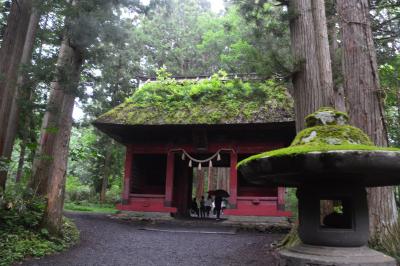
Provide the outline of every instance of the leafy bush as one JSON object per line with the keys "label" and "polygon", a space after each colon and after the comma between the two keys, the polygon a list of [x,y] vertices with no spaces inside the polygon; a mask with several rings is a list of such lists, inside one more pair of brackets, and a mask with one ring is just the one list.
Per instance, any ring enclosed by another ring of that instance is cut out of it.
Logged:
{"label": "leafy bush", "polygon": [[26,257],[38,257],[62,250],[77,242],[79,236],[79,232],[73,223],[66,219],[63,220],[62,230],[60,236],[51,236],[46,229],[40,228],[40,224],[45,208],[45,199],[35,196],[31,190],[23,189],[21,186],[15,185],[9,187],[5,193],[0,198],[0,266],[9,265],[16,261],[24,259]]}
{"label": "leafy bush", "polygon": [[74,176],[69,176],[67,177],[66,186],[66,201],[78,202],[81,201],[89,201],[92,197],[92,195],[90,187],[81,183],[78,177]]}
{"label": "leafy bush", "polygon": [[35,196],[31,190],[27,190],[23,189],[18,186],[14,186],[16,187],[8,189],[0,199],[0,228],[15,227],[21,226],[27,228],[37,228],[41,220],[44,211],[45,205],[45,199]]}
{"label": "leafy bush", "polygon": [[118,184],[112,184],[109,190],[107,191],[106,196],[106,203],[110,204],[114,204],[118,203],[121,199],[121,186]]}
{"label": "leafy bush", "polygon": [[64,219],[62,229],[61,237],[50,237],[46,229],[36,230],[27,229],[22,226],[17,226],[0,229],[0,266],[10,265],[14,262],[21,260],[27,257],[39,257],[56,252],[59,252],[67,248],[76,243],[79,239],[79,232],[74,224],[67,219]]}

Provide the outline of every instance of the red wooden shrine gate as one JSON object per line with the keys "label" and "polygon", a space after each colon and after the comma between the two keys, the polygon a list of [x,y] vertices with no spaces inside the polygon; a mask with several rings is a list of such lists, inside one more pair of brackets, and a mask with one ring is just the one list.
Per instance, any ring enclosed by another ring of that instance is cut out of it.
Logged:
{"label": "red wooden shrine gate", "polygon": [[[119,210],[175,213],[179,215],[187,215],[191,199],[193,170],[187,165],[187,161],[182,161],[181,156],[183,150],[194,156],[198,156],[216,153],[221,149],[222,162],[213,162],[215,167],[222,166],[230,168],[229,189],[229,205],[223,214],[230,215],[267,216],[290,216],[290,212],[285,211],[285,190],[282,188],[248,185],[241,177],[236,168],[238,161],[244,159],[250,155],[286,146],[286,138],[279,141],[275,140],[259,142],[230,142],[210,143],[200,149],[194,145],[174,145],[162,143],[157,144],[151,143],[144,144],[134,143],[127,144],[125,165],[124,184],[122,199],[122,203],[117,205]],[[198,167],[194,163],[193,167]]]}

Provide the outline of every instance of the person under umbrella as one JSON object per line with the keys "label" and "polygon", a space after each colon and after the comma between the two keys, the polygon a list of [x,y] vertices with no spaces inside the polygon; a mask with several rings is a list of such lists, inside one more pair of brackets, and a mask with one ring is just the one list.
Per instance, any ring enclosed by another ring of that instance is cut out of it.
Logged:
{"label": "person under umbrella", "polygon": [[217,218],[216,220],[220,220],[221,209],[222,203],[222,197],[220,196],[216,196],[215,199],[214,203],[215,205],[215,210]]}

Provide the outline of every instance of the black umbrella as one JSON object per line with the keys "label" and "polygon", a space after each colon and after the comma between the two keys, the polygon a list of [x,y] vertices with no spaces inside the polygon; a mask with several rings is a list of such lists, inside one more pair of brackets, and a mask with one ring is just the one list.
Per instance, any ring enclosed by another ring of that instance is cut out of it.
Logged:
{"label": "black umbrella", "polygon": [[227,191],[220,189],[216,190],[208,191],[208,195],[213,195],[217,197],[220,196],[218,197],[223,197],[225,198],[230,197],[229,193]]}

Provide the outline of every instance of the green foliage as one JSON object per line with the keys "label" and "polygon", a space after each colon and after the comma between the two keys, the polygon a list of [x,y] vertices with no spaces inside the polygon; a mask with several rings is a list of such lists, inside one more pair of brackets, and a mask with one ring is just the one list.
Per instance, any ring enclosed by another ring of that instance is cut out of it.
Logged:
{"label": "green foliage", "polygon": [[385,93],[384,103],[385,105],[385,116],[387,124],[389,143],[393,146],[400,147],[400,55],[396,56],[379,67],[379,71],[381,86]]}
{"label": "green foliage", "polygon": [[0,228],[5,227],[5,228],[20,227],[28,228],[37,229],[41,221],[42,216],[44,211],[45,203],[44,199],[41,198],[34,195],[32,191],[28,189],[24,189],[17,185],[14,187],[9,187],[1,197],[0,200]]}
{"label": "green foliage", "polygon": [[66,201],[73,202],[89,202],[94,203],[98,201],[98,194],[101,188],[102,178],[107,174],[108,182],[108,190],[106,194],[106,203],[114,203],[120,200],[121,192],[124,156],[124,150],[122,146],[109,139],[108,137],[96,131],[91,127],[74,128],[71,137],[68,173],[66,184]]}
{"label": "green foliage", "polygon": [[45,199],[36,196],[30,190],[26,190],[17,185],[14,187],[9,187],[0,199],[0,265],[10,265],[14,262],[21,260],[27,257],[38,257],[61,251],[77,242],[79,238],[79,233],[76,227],[71,221],[64,219],[60,236],[51,236],[47,230],[39,227],[43,216],[45,205]]}
{"label": "green foliage", "polygon": [[285,202],[286,200],[286,205],[285,207],[290,211],[291,211],[293,216],[292,217],[293,220],[296,221],[298,216],[298,200],[296,194],[297,188],[286,188],[286,195]]}
{"label": "green foliage", "polygon": [[194,0],[177,1],[173,0],[164,5],[160,5],[138,20],[138,26],[134,31],[137,42],[142,42],[138,52],[142,54],[142,61],[147,63],[142,67],[146,75],[154,75],[158,68],[164,67],[175,76],[183,76],[210,75],[220,68],[230,73],[256,73],[264,77],[270,77],[274,75],[287,76],[288,71],[291,67],[289,44],[289,31],[285,24],[280,22],[280,17],[284,9],[271,4],[265,5],[264,9],[266,16],[258,21],[246,21],[239,13],[240,8],[230,4],[225,13],[219,14],[213,13],[208,7],[203,5],[204,1]]}
{"label": "green foliage", "polygon": [[0,228],[0,266],[10,265],[27,257],[41,257],[56,252],[62,251],[75,244],[79,239],[79,232],[74,224],[67,219],[64,218],[60,237],[55,237],[49,236],[48,232],[43,229],[38,231],[38,230],[27,229],[22,226],[16,226],[9,228]]}
{"label": "green foliage", "polygon": [[101,116],[97,121],[101,123],[133,124],[186,124],[249,123],[283,121],[291,121],[293,117],[293,103],[285,88],[276,81],[272,80],[261,83],[244,82],[238,79],[226,80],[215,74],[210,80],[202,80],[198,81],[190,80],[179,81],[172,79],[168,79],[147,83],[122,104]]}
{"label": "green foliage", "polygon": [[77,202],[85,200],[90,200],[92,197],[91,189],[90,189],[89,185],[85,185],[81,183],[78,177],[73,176],[69,176],[67,177],[66,186],[66,192],[65,199],[66,201],[70,201]]}

